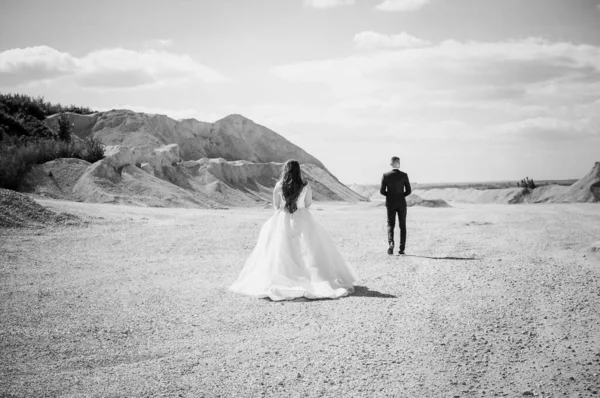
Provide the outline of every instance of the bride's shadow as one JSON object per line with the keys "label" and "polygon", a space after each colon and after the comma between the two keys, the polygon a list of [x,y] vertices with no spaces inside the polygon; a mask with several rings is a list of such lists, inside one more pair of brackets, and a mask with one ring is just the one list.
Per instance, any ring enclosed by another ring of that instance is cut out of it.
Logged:
{"label": "bride's shadow", "polygon": [[[354,292],[344,297],[339,298],[344,299],[351,297],[359,297],[382,298],[397,298],[397,296],[391,294],[383,293],[374,290],[370,290],[367,286],[354,286]],[[304,297],[300,297],[290,300],[286,301],[290,303],[309,302],[328,301],[333,299],[327,298],[309,299]],[[267,297],[262,299],[271,302],[275,302]]]}
{"label": "bride's shadow", "polygon": [[370,290],[368,287],[364,286],[355,286],[355,291],[349,296],[352,297],[362,297],[385,298],[397,298],[397,296],[391,294],[383,293],[374,290]]}

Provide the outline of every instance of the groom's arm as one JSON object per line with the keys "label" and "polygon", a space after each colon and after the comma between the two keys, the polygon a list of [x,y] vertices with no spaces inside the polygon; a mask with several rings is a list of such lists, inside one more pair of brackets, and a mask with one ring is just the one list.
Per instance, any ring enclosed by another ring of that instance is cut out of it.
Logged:
{"label": "groom's arm", "polygon": [[387,187],[385,179],[385,173],[382,177],[381,184],[380,192],[382,196],[387,196]]}
{"label": "groom's arm", "polygon": [[412,192],[411,187],[408,176],[406,173],[406,178],[404,184],[405,191],[404,194],[405,197],[409,196],[411,193]]}

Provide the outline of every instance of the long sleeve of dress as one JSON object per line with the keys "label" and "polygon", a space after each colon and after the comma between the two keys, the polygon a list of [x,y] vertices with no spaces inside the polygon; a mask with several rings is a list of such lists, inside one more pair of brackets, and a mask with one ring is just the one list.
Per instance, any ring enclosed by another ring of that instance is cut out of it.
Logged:
{"label": "long sleeve of dress", "polygon": [[304,199],[305,207],[308,208],[311,206],[312,202],[312,190],[310,184],[307,184],[306,190],[307,190],[306,194]]}
{"label": "long sleeve of dress", "polygon": [[274,209],[277,210],[279,209],[281,200],[281,193],[280,195],[281,189],[279,185],[276,185],[273,191],[273,199],[272,201]]}

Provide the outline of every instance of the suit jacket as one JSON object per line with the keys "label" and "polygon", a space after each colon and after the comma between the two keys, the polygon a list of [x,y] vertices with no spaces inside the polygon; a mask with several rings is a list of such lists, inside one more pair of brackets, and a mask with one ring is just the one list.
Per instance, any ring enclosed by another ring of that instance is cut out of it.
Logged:
{"label": "suit jacket", "polygon": [[408,176],[407,174],[397,169],[394,169],[383,174],[380,191],[381,194],[386,197],[386,207],[405,207],[407,206],[405,197],[411,194],[411,188]]}

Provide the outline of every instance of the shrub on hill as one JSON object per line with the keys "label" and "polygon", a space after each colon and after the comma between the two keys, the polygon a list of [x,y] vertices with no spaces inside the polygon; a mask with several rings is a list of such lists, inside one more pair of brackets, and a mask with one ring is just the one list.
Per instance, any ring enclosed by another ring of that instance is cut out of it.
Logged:
{"label": "shrub on hill", "polygon": [[60,113],[57,119],[56,128],[57,138],[62,141],[67,142],[71,142],[71,136],[73,128],[71,121],[66,113]]}
{"label": "shrub on hill", "polygon": [[15,144],[17,145],[0,145],[0,188],[17,190],[23,175],[29,171],[33,165],[43,163],[60,158],[78,158],[93,163],[104,157],[104,147],[98,140],[91,138],[78,143],[61,141],[50,139],[39,140]]}
{"label": "shrub on hill", "polygon": [[56,113],[72,112],[82,114],[89,114],[94,112],[90,109],[85,107],[80,107],[73,105],[65,106],[44,101],[43,97],[34,98],[27,95],[19,94],[0,94],[0,138],[10,135],[21,137],[25,140],[29,140],[39,138],[49,138],[53,137],[55,133],[42,123],[46,117]]}
{"label": "shrub on hill", "polygon": [[[59,158],[79,158],[92,163],[104,158],[104,148],[98,140],[90,139],[77,143],[71,142],[72,125],[68,117],[64,112],[70,112],[82,114],[94,113],[91,109],[72,105],[65,106],[44,101],[43,97],[34,98],[28,95],[16,94],[0,94],[0,188],[17,189],[23,175],[29,171],[34,164],[41,164]],[[42,123],[46,117],[56,113],[60,113],[55,132]]]}

